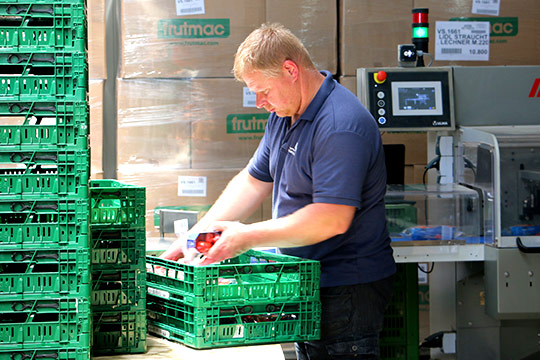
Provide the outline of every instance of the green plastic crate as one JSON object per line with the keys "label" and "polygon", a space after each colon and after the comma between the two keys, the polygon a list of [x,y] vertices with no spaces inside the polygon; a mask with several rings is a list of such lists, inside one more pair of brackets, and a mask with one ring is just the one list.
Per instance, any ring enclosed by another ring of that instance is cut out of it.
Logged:
{"label": "green plastic crate", "polygon": [[419,352],[418,283],[418,272],[416,263],[407,263],[405,264],[397,264],[398,269],[395,278],[392,298],[386,311],[383,323],[383,328],[380,335],[380,356],[381,360],[418,360]]}
{"label": "green plastic crate", "polygon": [[[80,150],[76,151],[57,148],[51,149],[27,150],[19,150],[7,149],[0,146],[0,166],[2,170],[0,177],[5,183],[0,186],[0,195],[2,199],[9,195],[11,199],[57,198],[64,197],[82,199],[88,199],[88,175],[90,167],[90,155],[89,150]],[[36,176],[36,171],[41,176]]]}
{"label": "green plastic crate", "polygon": [[46,249],[65,248],[80,248],[89,249],[88,221],[89,213],[88,200],[48,200],[44,199],[38,200],[11,200],[0,197],[0,248],[5,250],[12,249],[42,248]]}
{"label": "green plastic crate", "polygon": [[70,199],[88,199],[88,183],[90,175],[90,168],[89,166],[90,156],[88,151],[80,151],[78,157],[66,159],[66,162],[59,162],[53,165],[28,165],[22,164],[14,165],[7,163],[0,163],[0,196],[4,199],[13,198],[24,199],[48,198],[60,197]]}
{"label": "green plastic crate", "polygon": [[109,311],[142,310],[146,309],[146,283],[144,267],[139,268],[117,269],[112,270],[92,271],[92,304],[94,311]]}
{"label": "green plastic crate", "polygon": [[62,250],[34,250],[0,251],[0,297],[4,300],[18,300],[22,295],[38,299],[63,296],[74,296],[90,298],[90,276],[89,269],[90,258],[88,249],[72,250]]}
{"label": "green plastic crate", "polygon": [[217,306],[227,304],[237,304],[241,302],[248,302],[252,303],[274,301],[278,302],[289,301],[303,301],[318,300],[320,295],[320,265],[318,261],[310,260],[279,254],[250,250],[244,254],[224,261],[219,264],[204,266],[188,265],[151,256],[147,256],[147,280],[149,293],[166,299],[175,299],[193,306]]}
{"label": "green plastic crate", "polygon": [[163,337],[181,342],[197,349],[258,344],[316,340],[320,339],[320,325],[321,309],[319,301],[310,301],[279,303],[271,303],[239,306],[227,305],[212,307],[194,307],[178,302],[149,296],[147,308],[149,327],[149,331]]}
{"label": "green plastic crate", "polygon": [[89,347],[72,348],[68,347],[54,348],[37,348],[24,350],[19,349],[15,350],[8,350],[0,349],[0,360],[29,360],[40,359],[63,360],[90,360],[90,351]]}
{"label": "green plastic crate", "polygon": [[68,75],[43,75],[39,76],[29,75],[0,75],[0,93],[4,100],[9,100],[22,101],[30,99],[40,100],[61,99],[76,101],[83,101],[87,99],[88,85],[88,69],[79,69]]}
{"label": "green plastic crate", "polygon": [[145,269],[145,256],[146,236],[145,229],[99,229],[91,231],[92,255],[92,264],[93,270],[103,270],[115,268],[138,267]]}
{"label": "green plastic crate", "polygon": [[101,228],[109,228],[113,227],[128,228],[145,228],[145,213],[146,189],[147,188],[123,183],[113,180],[91,180],[89,189],[91,205],[91,228],[97,230]]}
{"label": "green plastic crate", "polygon": [[28,298],[23,298],[19,300],[0,301],[0,349],[33,349],[37,347],[56,347],[60,346],[85,347],[90,346],[90,315],[91,311],[88,299],[74,298],[32,300]]}
{"label": "green plastic crate", "polygon": [[[75,69],[85,69],[88,67],[86,54],[82,52],[56,51],[57,52],[23,52],[16,50],[11,52],[9,48],[0,53],[0,66],[2,66],[3,74],[25,75],[32,74],[38,76],[46,74],[51,75],[63,75],[70,74]],[[0,8],[2,7],[0,2]]]}
{"label": "green plastic crate", "polygon": [[48,166],[52,165],[56,165],[58,166],[65,163],[76,163],[78,157],[82,157],[85,161],[88,160],[88,150],[80,150],[76,151],[59,148],[53,148],[32,150],[18,149],[7,149],[0,146],[0,163],[5,164],[10,163],[14,165],[19,165],[23,164],[27,166],[34,165]]}
{"label": "green plastic crate", "polygon": [[105,355],[114,354],[142,353],[146,352],[146,333],[147,323],[145,310],[140,310],[136,311],[95,312],[93,312],[93,327],[94,331],[92,352],[95,356],[99,354]]}
{"label": "green plastic crate", "polygon": [[0,47],[8,47],[23,51],[31,51],[41,48],[47,48],[51,51],[61,50],[84,53],[87,48],[87,26],[85,3],[66,1],[47,2],[23,1],[0,2]]}
{"label": "green plastic crate", "polygon": [[0,103],[0,116],[3,122],[0,126],[0,146],[5,150],[35,150],[51,148],[55,149],[59,147],[69,150],[88,150],[89,120],[89,108],[86,102],[71,103],[67,106],[48,102],[43,104],[9,103]]}

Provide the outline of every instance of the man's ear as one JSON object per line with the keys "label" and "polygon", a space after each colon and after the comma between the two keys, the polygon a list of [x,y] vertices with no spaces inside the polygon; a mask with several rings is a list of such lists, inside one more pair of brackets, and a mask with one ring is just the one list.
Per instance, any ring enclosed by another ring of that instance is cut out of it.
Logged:
{"label": "man's ear", "polygon": [[290,60],[285,60],[282,66],[284,73],[292,77],[295,81],[298,77],[299,69],[297,64],[294,61]]}

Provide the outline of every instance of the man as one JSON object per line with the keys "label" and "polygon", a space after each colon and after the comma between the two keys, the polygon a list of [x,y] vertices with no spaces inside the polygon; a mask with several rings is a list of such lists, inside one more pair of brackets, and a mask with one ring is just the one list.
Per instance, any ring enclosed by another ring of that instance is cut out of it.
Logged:
{"label": "man", "polygon": [[[306,49],[291,32],[278,24],[262,26],[250,34],[238,48],[234,64],[235,77],[246,84],[256,95],[258,108],[265,108],[270,114],[264,137],[246,168],[233,179],[207,214],[191,231],[198,232],[210,229],[221,231],[221,237],[208,253],[202,264],[218,262],[259,246],[277,246],[286,254],[317,260],[321,262],[321,340],[296,344],[297,359],[378,359],[378,338],[385,310],[390,298],[395,267],[385,218],[384,195],[386,187],[386,173],[383,149],[378,128],[373,118],[354,95],[336,82],[328,72],[319,72],[314,66]],[[247,217],[273,192],[273,219],[251,224],[236,222]],[[181,245],[177,241],[162,257],[176,259],[181,256]]]}

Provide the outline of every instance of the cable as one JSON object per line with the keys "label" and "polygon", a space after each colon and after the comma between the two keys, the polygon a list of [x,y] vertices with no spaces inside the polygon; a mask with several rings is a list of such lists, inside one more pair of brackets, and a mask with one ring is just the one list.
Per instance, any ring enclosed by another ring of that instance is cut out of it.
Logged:
{"label": "cable", "polygon": [[426,274],[431,274],[434,269],[435,262],[431,262],[431,268],[430,270],[428,265],[428,270],[424,270],[418,263],[417,265],[418,269],[422,272]]}

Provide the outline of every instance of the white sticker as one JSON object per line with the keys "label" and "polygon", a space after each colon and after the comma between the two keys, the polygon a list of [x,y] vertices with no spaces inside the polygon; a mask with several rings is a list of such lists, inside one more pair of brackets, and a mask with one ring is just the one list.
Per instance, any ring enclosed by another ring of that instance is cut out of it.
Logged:
{"label": "white sticker", "polygon": [[244,326],[242,325],[236,325],[236,328],[234,333],[233,338],[243,338],[244,336]]}
{"label": "white sticker", "polygon": [[147,287],[147,292],[152,295],[157,296],[161,298],[168,299],[170,298],[170,293],[166,291],[161,290],[150,287]]}
{"label": "white sticker", "polygon": [[152,333],[160,335],[166,338],[170,338],[170,332],[153,325],[148,325],[148,331]]}
{"label": "white sticker", "polygon": [[427,275],[428,269],[428,264],[424,263],[418,263],[418,268],[419,266],[418,273],[418,284],[428,284],[428,273]]}
{"label": "white sticker", "polygon": [[499,0],[473,0],[472,9],[472,13],[474,14],[478,14],[495,16],[499,16],[500,2]]}
{"label": "white sticker", "polygon": [[176,0],[176,11],[178,16],[194,15],[201,14],[205,14],[205,4],[204,0]]}
{"label": "white sticker", "polygon": [[435,60],[450,60],[485,61],[489,61],[489,47],[490,41],[489,37],[490,23],[486,21],[450,21],[446,22],[442,21],[436,21],[436,29]]}
{"label": "white sticker", "polygon": [[175,220],[173,223],[174,228],[174,232],[176,236],[180,238],[186,235],[189,229],[189,223],[188,219],[181,219],[179,220]]}
{"label": "white sticker", "polygon": [[203,197],[207,197],[207,178],[203,176],[178,176],[178,196]]}
{"label": "white sticker", "polygon": [[256,93],[252,91],[247,87],[243,87],[243,107],[256,107]]}

